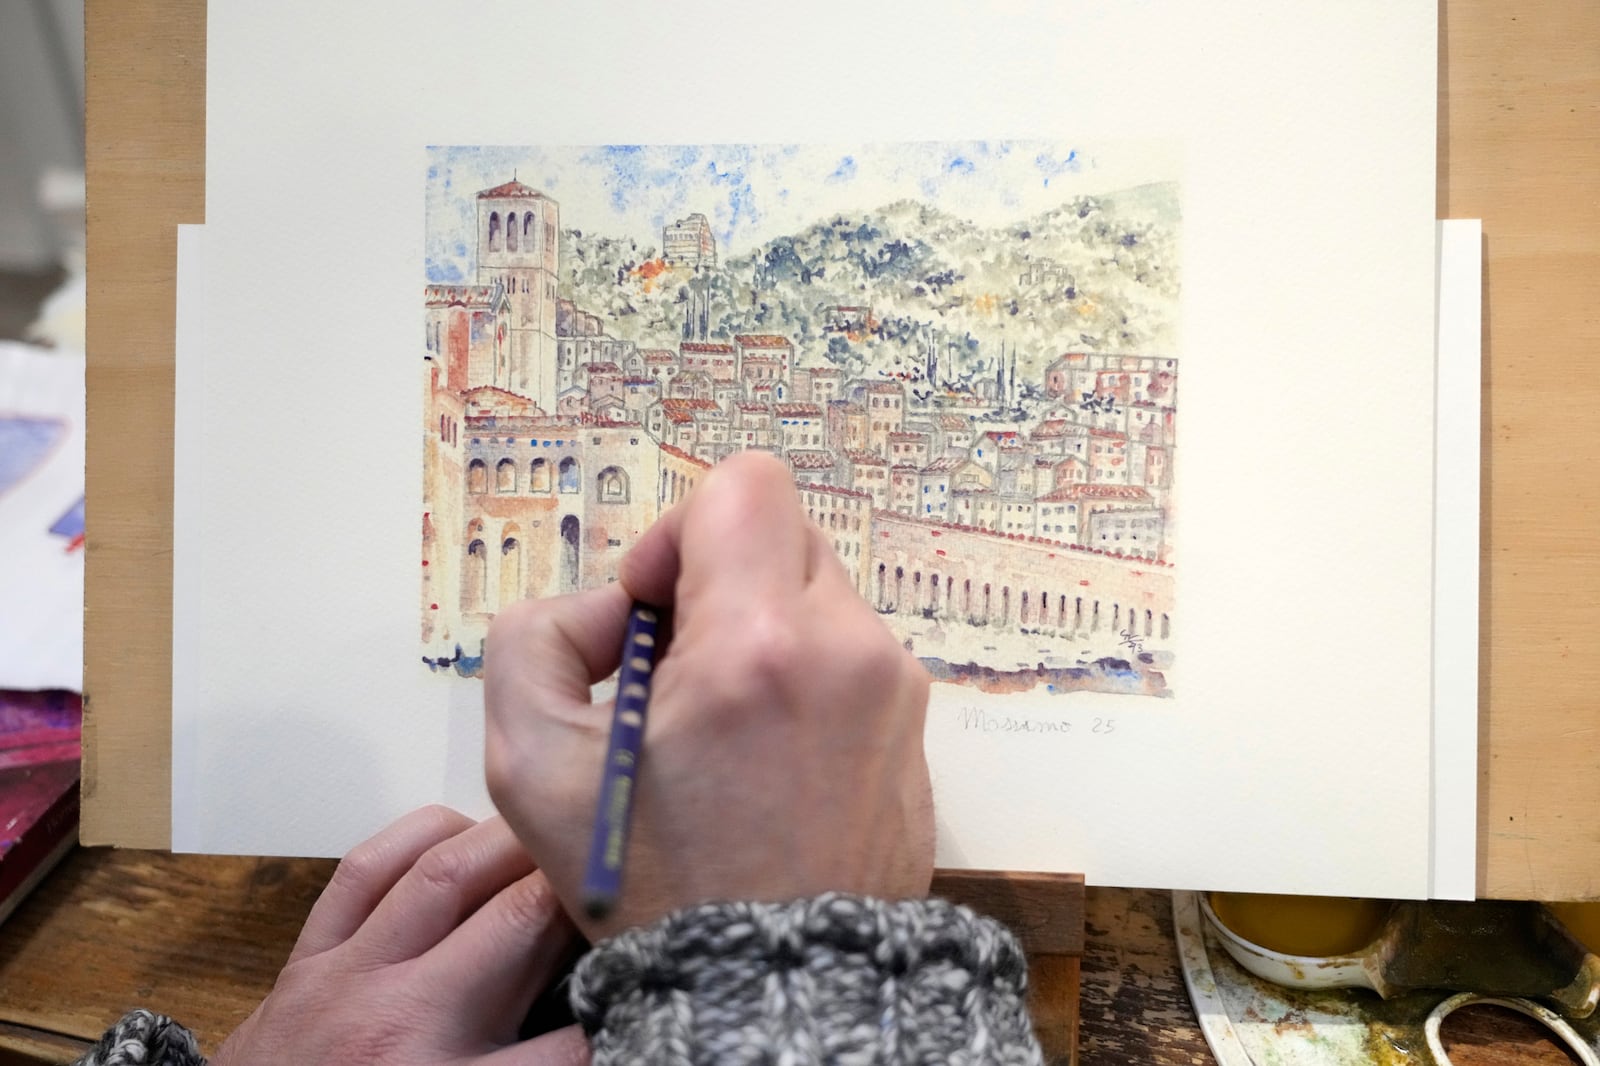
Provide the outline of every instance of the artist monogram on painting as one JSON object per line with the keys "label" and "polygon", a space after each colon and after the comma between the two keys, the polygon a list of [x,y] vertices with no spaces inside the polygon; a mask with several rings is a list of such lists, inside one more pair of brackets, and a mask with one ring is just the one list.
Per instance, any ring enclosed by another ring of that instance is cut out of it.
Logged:
{"label": "artist monogram on painting", "polygon": [[999,692],[1107,692],[1167,697],[1177,628],[1174,601],[1179,185],[1169,173],[1120,188],[1093,188],[1096,155],[1057,144],[995,142],[893,145],[430,149],[427,177],[421,629],[423,662],[436,673],[478,677],[488,622],[503,604],[608,583],[632,541],[723,457],[746,448],[770,451],[790,466],[805,510],[829,539],[858,590],[939,680]]}

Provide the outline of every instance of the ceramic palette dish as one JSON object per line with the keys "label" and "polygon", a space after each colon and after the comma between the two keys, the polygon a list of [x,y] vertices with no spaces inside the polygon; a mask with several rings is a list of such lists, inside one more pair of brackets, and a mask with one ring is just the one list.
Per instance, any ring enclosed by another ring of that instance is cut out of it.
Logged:
{"label": "ceramic palette dish", "polygon": [[[1370,949],[1337,956],[1301,956],[1272,951],[1242,938],[1215,919],[1211,903],[1198,893],[1174,893],[1174,925],[1186,982],[1202,1029],[1220,1066],[1267,1066],[1284,1062],[1309,1066],[1353,1066],[1377,1062],[1390,1066],[1450,1066],[1439,1034],[1445,1017],[1459,1008],[1476,1004],[1505,1006],[1540,1022],[1586,1066],[1600,1066],[1600,1011],[1573,1021],[1527,998],[1396,987],[1394,981],[1413,972],[1384,966],[1380,953]],[[1392,912],[1384,917],[1377,940],[1394,930]],[[1389,989],[1389,999],[1373,994],[1379,982]]]}

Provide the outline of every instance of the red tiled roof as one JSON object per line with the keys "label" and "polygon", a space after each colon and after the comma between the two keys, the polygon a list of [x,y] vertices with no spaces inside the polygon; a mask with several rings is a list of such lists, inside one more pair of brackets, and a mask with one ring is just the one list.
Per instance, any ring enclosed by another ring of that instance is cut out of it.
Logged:
{"label": "red tiled roof", "polygon": [[647,365],[657,365],[672,364],[678,362],[678,356],[669,350],[657,349],[646,349],[641,352]]}
{"label": "red tiled roof", "polygon": [[605,361],[603,362],[593,362],[582,365],[586,373],[618,373],[621,369],[619,365],[614,362]]}
{"label": "red tiled roof", "polygon": [[532,188],[516,180],[512,180],[490,189],[480,191],[477,195],[477,199],[524,198],[544,198],[543,194]]}
{"label": "red tiled roof", "polygon": [[486,394],[495,394],[499,397],[505,397],[523,404],[533,404],[534,401],[530,398],[496,386],[484,385],[469,389],[462,393],[463,399],[470,401]]}
{"label": "red tiled roof", "polygon": [[780,360],[774,357],[750,355],[743,358],[743,365],[748,366],[775,366],[780,365]]}
{"label": "red tiled roof", "polygon": [[1089,434],[1096,437],[1116,439],[1126,442],[1127,438],[1126,434],[1119,431],[1099,428],[1090,428]]}
{"label": "red tiled roof", "polygon": [[710,469],[711,464],[701,459],[668,444],[660,444],[661,451],[705,469]]}
{"label": "red tiled roof", "polygon": [[944,473],[954,470],[960,465],[960,461],[953,457],[942,457],[933,461],[923,468],[923,473]]}
{"label": "red tiled roof", "polygon": [[796,487],[798,491],[814,492],[854,499],[871,500],[871,494],[836,486],[807,483],[798,483]]}
{"label": "red tiled roof", "polygon": [[866,387],[866,391],[874,393],[890,393],[901,394],[904,390],[900,384],[889,382],[869,382]]}
{"label": "red tiled roof", "polygon": [[658,386],[659,382],[654,378],[650,377],[629,377],[624,380],[624,385],[629,386]]}
{"label": "red tiled roof", "polygon": [[759,413],[771,413],[771,405],[757,402],[743,401],[736,403],[736,409],[743,411]]}
{"label": "red tiled roof", "polygon": [[887,466],[888,462],[884,458],[872,453],[852,450],[845,453],[846,459],[854,465],[873,466]]}
{"label": "red tiled roof", "polygon": [[735,336],[735,341],[744,348],[783,348],[792,347],[791,343],[787,338],[780,335],[762,334],[741,334]]}
{"label": "red tiled roof", "polygon": [[1136,502],[1154,502],[1147,490],[1137,486],[1118,484],[1081,484],[1070,486],[1067,490],[1077,498],[1088,499],[1118,500]]}
{"label": "red tiled roof", "polygon": [[773,410],[778,417],[821,417],[822,409],[818,405],[806,403],[785,403],[774,405]]}
{"label": "red tiled roof", "polygon": [[823,469],[830,469],[836,464],[832,453],[824,450],[811,450],[793,450],[786,453],[785,457],[791,467],[798,469],[818,470]]}
{"label": "red tiled roof", "polygon": [[896,431],[888,433],[887,438],[892,441],[923,441],[927,439],[928,434],[918,431]]}
{"label": "red tiled roof", "polygon": [[733,346],[728,344],[703,342],[683,342],[680,346],[680,352],[686,352],[720,354],[728,354],[734,351]]}

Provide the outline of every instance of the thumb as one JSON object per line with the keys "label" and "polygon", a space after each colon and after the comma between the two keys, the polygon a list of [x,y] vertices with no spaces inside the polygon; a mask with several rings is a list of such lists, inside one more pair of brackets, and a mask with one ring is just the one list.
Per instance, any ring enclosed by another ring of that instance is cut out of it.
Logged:
{"label": "thumb", "polygon": [[611,674],[618,666],[630,603],[628,593],[617,583],[600,588],[539,600],[521,600],[495,616],[486,640],[485,696],[492,715],[497,704],[504,705],[504,695],[522,699],[535,698],[541,703],[589,703],[591,686]]}
{"label": "thumb", "polygon": [[519,602],[496,616],[488,633],[484,682],[486,779],[491,797],[521,835],[530,828],[526,807],[529,794],[551,795],[577,766],[601,765],[607,719],[591,703],[591,686],[610,675],[619,663],[631,599],[618,583],[601,588],[544,600]]}

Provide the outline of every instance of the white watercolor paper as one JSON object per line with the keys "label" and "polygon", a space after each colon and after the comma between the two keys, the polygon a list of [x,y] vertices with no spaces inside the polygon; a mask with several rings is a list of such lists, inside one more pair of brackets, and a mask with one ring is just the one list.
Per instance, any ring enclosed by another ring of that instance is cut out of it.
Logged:
{"label": "white watercolor paper", "polygon": [[1435,513],[1436,545],[1434,576],[1433,860],[1430,895],[1434,899],[1476,899],[1479,584],[1482,226],[1479,220],[1451,220],[1438,223],[1438,272]]}
{"label": "white watercolor paper", "polygon": [[1080,870],[1094,883],[1394,895],[1428,892],[1432,513],[1434,8],[1422,3],[1319,6],[1011,3],[998,6],[821,4],[752,13],[719,4],[567,10],[491,4],[443,14],[430,4],[211,5],[209,29],[206,369],[197,565],[203,569],[193,775],[173,804],[196,813],[195,850],[335,854],[412,804],[443,799],[482,812],[480,691],[415,674],[420,399],[413,368],[421,354],[422,171],[426,144],[832,143],[1013,138],[1056,142],[1178,141],[1183,147],[1184,278],[1181,351],[1201,371],[1185,377],[1181,692],[1160,702],[1103,694],[1044,705],[939,687],[929,728],[945,865]]}

